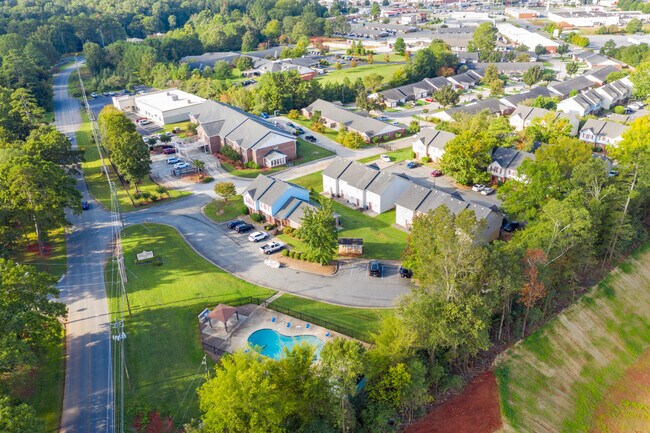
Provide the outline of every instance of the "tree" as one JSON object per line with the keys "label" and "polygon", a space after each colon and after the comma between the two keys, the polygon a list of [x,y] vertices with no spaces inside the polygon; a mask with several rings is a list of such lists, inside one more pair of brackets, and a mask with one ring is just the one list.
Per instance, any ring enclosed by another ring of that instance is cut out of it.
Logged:
{"label": "tree", "polygon": [[7,209],[12,209],[24,227],[33,227],[35,231],[40,255],[44,255],[43,247],[49,230],[68,225],[64,211],[67,206],[77,214],[81,212],[81,196],[76,187],[76,180],[68,176],[63,169],[54,163],[30,156],[23,156],[4,160],[0,166],[0,204]]}
{"label": "tree", "polygon": [[340,70],[342,69],[342,65],[341,62],[337,61],[334,65],[334,67],[336,70]]}
{"label": "tree", "polygon": [[490,92],[490,96],[492,97],[496,97],[504,95],[504,85],[502,79],[498,79],[493,81],[489,83]]}
{"label": "tree", "polygon": [[44,113],[44,111],[33,94],[28,90],[24,88],[18,88],[10,95],[10,103],[11,109],[10,113],[20,117],[22,124],[30,130],[36,126]]}
{"label": "tree", "polygon": [[381,9],[378,3],[377,2],[373,2],[370,11],[370,16],[371,16],[373,20],[377,20],[381,13]]}
{"label": "tree", "polygon": [[138,183],[150,173],[151,160],[148,147],[137,132],[124,132],[113,144],[111,150],[110,159],[115,165],[120,175],[124,177],[126,181],[133,185],[138,192]]}
{"label": "tree", "polygon": [[235,63],[236,67],[241,71],[245,71],[251,69],[253,66],[253,62],[251,57],[245,56],[240,56]]}
{"label": "tree", "polygon": [[413,221],[407,247],[403,255],[404,266],[412,270],[414,278],[418,281],[421,288],[430,292],[439,294],[441,298],[448,301],[460,298],[471,292],[477,290],[478,284],[485,271],[484,265],[487,251],[482,243],[483,225],[477,222],[476,216],[473,211],[464,211],[457,215],[453,214],[447,206],[440,206],[434,210],[418,216]]}
{"label": "tree", "polygon": [[243,52],[248,52],[256,50],[258,44],[258,40],[255,34],[251,31],[247,31],[242,37],[241,50]]}
{"label": "tree", "polygon": [[547,258],[543,251],[538,249],[527,251],[524,258],[524,267],[525,283],[520,292],[520,297],[518,301],[526,306],[526,311],[523,320],[521,339],[525,337],[526,326],[530,308],[534,306],[536,302],[544,298],[546,294],[544,283],[540,280],[539,273],[539,267],[547,262]]}
{"label": "tree", "polygon": [[223,198],[225,202],[228,202],[229,198],[233,197],[237,194],[235,186],[233,182],[217,182],[214,187],[214,192]]}
{"label": "tree", "polygon": [[[38,358],[40,353],[52,343],[61,341],[63,328],[59,319],[66,316],[67,311],[65,305],[55,300],[59,295],[59,291],[55,287],[57,278],[49,274],[37,271],[33,266],[21,265],[5,259],[0,259],[0,316],[4,318],[0,323],[0,374],[11,373],[18,369],[32,365]],[[0,427],[5,418],[0,415]]]}
{"label": "tree", "polygon": [[375,73],[371,73],[363,77],[363,81],[364,85],[369,91],[374,92],[378,91],[383,85],[384,76]]}
{"label": "tree", "polygon": [[539,44],[535,47],[534,51],[537,59],[542,55],[545,55],[547,52],[546,48],[540,44]]}
{"label": "tree", "polygon": [[579,69],[579,67],[578,63],[574,62],[571,62],[566,64],[566,71],[569,76],[571,76],[577,73]]}
{"label": "tree", "polygon": [[366,60],[369,65],[372,65],[374,62],[374,57],[372,53],[370,55],[369,53]]}
{"label": "tree", "polygon": [[307,256],[310,261],[318,262],[322,265],[326,265],[333,259],[338,242],[338,237],[336,231],[336,224],[332,204],[330,200],[321,200],[319,209],[313,209],[308,206],[305,210],[301,225],[298,231],[298,235],[305,244],[307,248]]}
{"label": "tree", "polygon": [[556,112],[551,112],[542,117],[538,117],[533,119],[530,125],[526,128],[525,133],[528,142],[531,146],[536,142],[544,143],[555,142],[561,137],[569,136],[572,130],[572,126],[567,118],[558,116]]}
{"label": "tree", "polygon": [[358,64],[357,60],[356,59],[352,59],[350,62],[350,67],[352,68],[356,68]]}
{"label": "tree", "polygon": [[418,132],[420,132],[421,128],[418,120],[412,120],[409,125],[407,129],[407,132],[410,134],[415,134]]}
{"label": "tree", "polygon": [[214,74],[216,79],[224,80],[232,77],[232,70],[231,66],[228,62],[221,60],[223,61],[217,61],[214,66]]}
{"label": "tree", "polygon": [[472,38],[472,42],[475,49],[481,52],[489,52],[493,51],[496,46],[496,39],[497,29],[492,23],[488,22],[484,22],[477,27],[473,34]]}
{"label": "tree", "polygon": [[557,53],[560,54],[561,58],[562,60],[564,56],[564,55],[568,53],[569,51],[569,45],[567,44],[560,44],[557,49]]}
{"label": "tree", "polygon": [[263,30],[262,29],[262,34],[270,41],[274,43],[277,39],[282,33],[281,23],[276,18],[267,22]]}
{"label": "tree", "polygon": [[322,374],[329,381],[330,395],[337,404],[332,408],[337,420],[338,425],[343,433],[351,431],[354,423],[354,415],[349,398],[353,395],[357,385],[357,377],[363,372],[364,358],[364,349],[358,342],[338,337],[325,345],[320,353]]}
{"label": "tree", "polygon": [[45,426],[43,421],[37,417],[33,409],[26,404],[12,404],[10,398],[0,395],[0,431],[8,433],[45,433]]}
{"label": "tree", "polygon": [[436,102],[444,107],[452,106],[456,104],[459,99],[459,94],[449,85],[441,87],[439,90],[434,91],[432,95],[432,99]]}
{"label": "tree", "polygon": [[631,74],[630,79],[634,85],[634,95],[638,98],[645,98],[650,97],[650,61],[642,63],[636,68],[635,72]]}
{"label": "tree", "polygon": [[522,79],[524,83],[530,87],[540,81],[542,77],[542,69],[538,66],[533,66],[526,71],[523,75]]}
{"label": "tree", "polygon": [[610,39],[604,43],[600,50],[600,54],[612,57],[616,48],[616,44],[614,40]]}
{"label": "tree", "polygon": [[395,42],[394,47],[395,52],[401,55],[404,55],[406,50],[406,45],[404,39],[400,37],[398,37]]}
{"label": "tree", "polygon": [[216,366],[214,376],[198,389],[200,410],[203,414],[202,419],[208,431],[226,431],[234,433],[245,433],[249,432],[262,433],[269,432],[280,433],[285,431],[282,427],[282,422],[286,412],[284,401],[285,396],[277,392],[277,386],[268,371],[267,361],[254,351],[235,353],[222,359],[220,364]]}
{"label": "tree", "polygon": [[488,65],[485,70],[484,76],[482,80],[483,84],[489,84],[493,82],[493,81],[500,80],[499,72],[496,66],[494,65]]}
{"label": "tree", "polygon": [[32,156],[54,163],[60,166],[65,166],[77,163],[81,161],[81,152],[72,149],[70,141],[65,136],[50,125],[43,125],[32,131],[22,147],[26,154]]}
{"label": "tree", "polygon": [[106,59],[106,55],[104,51],[98,44],[91,42],[86,42],[83,46],[83,53],[86,65],[90,71],[94,74],[100,74],[102,70],[105,66]]}
{"label": "tree", "polygon": [[629,129],[623,133],[623,139],[612,153],[621,166],[625,168],[626,174],[627,192],[620,218],[616,226],[609,246],[609,250],[607,258],[612,259],[616,253],[618,243],[622,233],[634,200],[638,200],[642,195],[637,192],[640,190],[645,190],[650,184],[650,174],[648,168],[650,165],[650,149],[647,144],[650,143],[650,116],[644,116],[632,122]]}
{"label": "tree", "polygon": [[627,24],[625,28],[626,33],[636,33],[641,31],[642,30],[643,24],[638,18],[632,18]]}
{"label": "tree", "polygon": [[445,147],[445,152],[440,162],[440,166],[444,173],[452,177],[458,182],[465,185],[476,183],[486,182],[490,178],[486,170],[491,161],[490,153],[492,146],[485,141],[479,136],[464,132],[448,142]]}

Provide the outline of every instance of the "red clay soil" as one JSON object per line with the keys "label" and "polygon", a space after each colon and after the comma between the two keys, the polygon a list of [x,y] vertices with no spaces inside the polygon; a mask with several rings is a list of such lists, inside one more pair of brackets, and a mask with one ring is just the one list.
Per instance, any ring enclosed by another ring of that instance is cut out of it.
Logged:
{"label": "red clay soil", "polygon": [[[33,254],[39,254],[39,247],[38,243],[34,243],[27,245],[25,248],[28,253]],[[52,249],[51,245],[45,244],[44,243],[43,248],[44,257],[49,257],[52,253]]]}
{"label": "red clay soil", "polygon": [[494,374],[490,370],[476,377],[464,390],[462,394],[453,397],[434,409],[424,418],[408,427],[403,433],[492,433],[502,427],[501,416],[499,407],[497,386]]}

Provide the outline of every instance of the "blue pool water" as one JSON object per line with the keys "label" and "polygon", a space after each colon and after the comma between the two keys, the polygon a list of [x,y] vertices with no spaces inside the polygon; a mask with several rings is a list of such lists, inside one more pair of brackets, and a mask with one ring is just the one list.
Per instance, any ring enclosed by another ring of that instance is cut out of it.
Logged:
{"label": "blue pool water", "polygon": [[283,335],[272,329],[261,329],[252,333],[248,338],[248,342],[251,347],[255,347],[261,354],[276,360],[282,357],[284,348],[291,350],[294,345],[298,345],[304,342],[315,347],[315,354],[317,359],[324,343],[320,339],[312,335],[304,335],[291,337]]}

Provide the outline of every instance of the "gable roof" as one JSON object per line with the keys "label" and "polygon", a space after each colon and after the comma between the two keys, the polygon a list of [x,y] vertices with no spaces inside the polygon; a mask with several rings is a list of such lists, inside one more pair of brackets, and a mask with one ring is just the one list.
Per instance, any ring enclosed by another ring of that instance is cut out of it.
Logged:
{"label": "gable roof", "polygon": [[591,71],[584,76],[590,77],[595,80],[601,83],[605,81],[608,75],[613,72],[617,72],[620,70],[612,65],[608,65]]}
{"label": "gable roof", "polygon": [[330,164],[323,170],[322,175],[332,178],[337,179],[339,178],[352,162],[352,161],[342,158],[337,156],[331,164]]}
{"label": "gable roof", "polygon": [[588,78],[584,76],[580,76],[573,79],[555,84],[548,86],[552,91],[559,94],[564,97],[568,96],[573,90],[580,91],[594,86],[594,82]]}
{"label": "gable roof", "polygon": [[353,161],[347,168],[340,177],[340,180],[345,182],[349,185],[360,190],[365,190],[380,172],[380,171],[369,166]]}
{"label": "gable roof", "polygon": [[440,149],[444,149],[445,145],[452,139],[456,137],[456,135],[452,133],[445,131],[435,129],[431,128],[422,128],[420,132],[417,137],[423,144],[426,147],[432,146]]}
{"label": "gable roof", "polygon": [[249,194],[252,200],[257,201],[276,180],[264,175],[260,174],[250,183],[244,192],[244,194]]}
{"label": "gable roof", "polygon": [[276,127],[271,123],[237,108],[213,101],[207,101],[190,112],[190,117],[197,121],[209,137],[220,136],[235,143],[242,148],[247,149],[274,146],[296,138],[290,134]]}
{"label": "gable roof", "polygon": [[369,137],[379,135],[388,134],[402,130],[402,128],[397,127],[370,117],[363,116],[357,113],[352,112],[334,104],[320,99],[318,99],[304,109],[309,112],[320,111],[323,117],[344,125],[353,130],[363,133]]}
{"label": "gable roof", "polygon": [[419,212],[424,213],[430,210],[434,210],[441,206],[446,206],[452,213],[457,214],[466,209],[473,210],[477,220],[486,218],[493,210],[489,208],[457,198],[445,192],[439,190],[422,187],[414,184],[410,189],[405,192],[396,202],[396,206],[403,207],[414,212]]}
{"label": "gable roof", "polygon": [[393,173],[384,172],[380,171],[378,175],[373,179],[366,189],[366,191],[379,195],[380,195],[394,183],[402,181],[409,182],[408,180],[403,177]]}
{"label": "gable roof", "polygon": [[541,87],[535,87],[526,91],[512,95],[500,98],[500,101],[508,105],[515,107],[522,102],[529,99],[534,99],[538,97],[538,96],[549,97],[554,95],[548,88],[539,86]]}
{"label": "gable roof", "polygon": [[496,147],[492,150],[492,161],[497,163],[501,168],[506,169],[516,170],[526,159],[530,159],[534,160],[535,158],[534,154],[526,152],[520,151],[514,148]]}
{"label": "gable roof", "polygon": [[511,114],[511,118],[517,116],[518,116],[524,121],[529,120],[531,121],[536,118],[541,118],[547,115],[550,111],[545,109],[534,107],[530,107],[522,105],[518,105],[514,112]]}
{"label": "gable roof", "polygon": [[446,111],[447,114],[450,115],[457,113],[461,113],[474,114],[478,113],[484,110],[488,110],[491,114],[503,112],[507,107],[503,104],[496,98],[491,98],[487,99],[484,99],[480,101],[453,108]]}
{"label": "gable roof", "polygon": [[612,122],[604,121],[596,119],[588,119],[582,128],[580,132],[582,132],[591,129],[595,135],[612,139],[617,139],[621,137],[623,133],[629,129],[629,125],[624,125],[616,122]]}

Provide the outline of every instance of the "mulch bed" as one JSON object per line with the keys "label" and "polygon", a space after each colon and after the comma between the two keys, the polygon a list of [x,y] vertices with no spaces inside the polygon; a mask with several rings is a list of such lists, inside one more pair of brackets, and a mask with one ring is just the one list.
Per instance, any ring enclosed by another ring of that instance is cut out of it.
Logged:
{"label": "mulch bed", "polygon": [[290,268],[312,273],[327,276],[333,275],[337,269],[337,265],[333,264],[322,266],[320,264],[296,259],[291,258],[278,253],[271,256],[272,260],[275,260]]}
{"label": "mulch bed", "polygon": [[173,424],[171,417],[163,417],[157,412],[149,412],[146,416],[147,420],[143,420],[143,415],[136,415],[133,420],[133,426],[138,433],[166,433],[181,432],[180,428],[175,430]]}
{"label": "mulch bed", "polygon": [[462,393],[451,398],[442,404],[436,407],[423,418],[405,429],[403,433],[492,433],[502,427],[496,380],[494,374],[490,371],[486,371],[478,376],[466,386]]}

